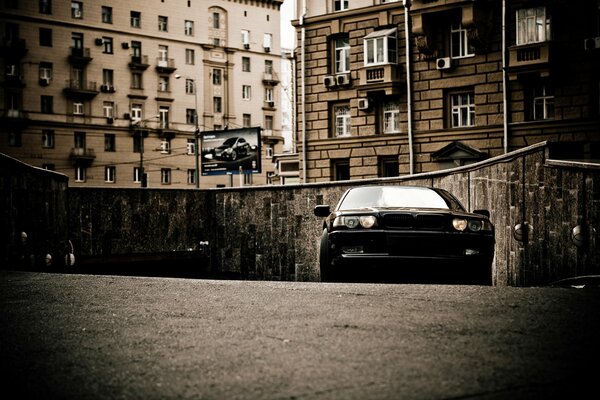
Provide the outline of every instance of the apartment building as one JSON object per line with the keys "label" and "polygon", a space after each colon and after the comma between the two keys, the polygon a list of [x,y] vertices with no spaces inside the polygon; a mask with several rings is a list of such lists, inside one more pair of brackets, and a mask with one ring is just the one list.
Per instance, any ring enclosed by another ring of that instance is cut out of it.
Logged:
{"label": "apartment building", "polygon": [[[3,35],[0,45],[0,152],[36,166],[55,170],[69,176],[71,186],[185,188],[268,184],[274,172],[273,154],[282,152],[279,68],[281,60],[280,37],[280,7],[284,0],[105,0],[99,1],[3,0],[0,5],[0,31]],[[252,147],[261,162],[253,174],[234,169],[222,174],[203,175],[202,138],[206,131],[225,132],[243,128],[257,128],[261,138]]]}
{"label": "apartment building", "polygon": [[472,163],[542,141],[558,142],[553,157],[593,161],[600,161],[600,0],[563,1],[491,0],[298,0],[296,27],[298,42],[297,50],[298,148],[303,178],[308,182],[384,177],[432,171]]}

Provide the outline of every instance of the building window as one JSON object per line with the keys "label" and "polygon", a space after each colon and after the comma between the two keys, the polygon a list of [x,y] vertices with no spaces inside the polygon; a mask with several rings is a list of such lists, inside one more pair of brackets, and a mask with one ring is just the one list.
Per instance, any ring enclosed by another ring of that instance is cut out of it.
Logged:
{"label": "building window", "polygon": [[161,154],[170,154],[171,152],[171,143],[169,139],[163,139],[161,142],[160,148]]}
{"label": "building window", "polygon": [[265,33],[263,37],[263,46],[264,50],[268,52],[271,50],[272,46],[273,38],[271,33]]}
{"label": "building window", "polygon": [[331,160],[331,176],[332,180],[336,181],[349,180],[350,178],[350,164],[349,159],[337,159],[335,160]]}
{"label": "building window", "polygon": [[110,37],[103,37],[102,40],[103,49],[103,53],[108,54],[113,54],[113,39]]}
{"label": "building window", "polygon": [[186,123],[189,124],[195,124],[195,109],[186,109]]}
{"label": "building window", "polygon": [[81,19],[83,18],[83,3],[79,1],[72,1],[71,4],[71,14],[72,18]]}
{"label": "building window", "polygon": [[159,127],[162,129],[169,128],[169,114],[170,110],[168,106],[160,106],[159,109]]}
{"label": "building window", "polygon": [[450,45],[451,43],[451,58],[460,58],[474,56],[474,51],[473,47],[469,45],[467,30],[463,28],[461,23],[451,24]]}
{"label": "building window", "polygon": [[399,176],[399,164],[397,156],[383,156],[378,159],[378,177],[395,177]]}
{"label": "building window", "polygon": [[84,108],[83,103],[79,101],[75,101],[74,103],[73,101],[73,114],[76,115],[83,115],[84,113]]}
{"label": "building window", "polygon": [[81,149],[85,149],[86,147],[86,133],[84,132],[75,132],[74,135],[74,148]]}
{"label": "building window", "polygon": [[142,27],[141,26],[141,12],[137,11],[130,11],[130,23],[131,27],[138,28]]}
{"label": "building window", "polygon": [[265,74],[271,75],[274,73],[273,66],[273,61],[271,60],[266,60],[264,61],[265,65]]}
{"label": "building window", "polygon": [[454,93],[450,95],[451,117],[451,127],[453,128],[475,126],[475,111],[474,94],[471,92],[464,92],[462,93]]}
{"label": "building window", "polygon": [[45,129],[43,130],[42,131],[42,147],[45,148],[54,148],[55,144],[55,134],[54,130],[51,130]]}
{"label": "building window", "polygon": [[115,134],[105,134],[104,137],[104,144],[105,144],[104,148],[106,152],[115,152],[116,150],[116,143]]}
{"label": "building window", "polygon": [[22,141],[21,132],[17,131],[10,131],[8,134],[8,145],[11,147],[19,147],[22,145]]}
{"label": "building window", "polygon": [[186,49],[185,52],[185,61],[187,65],[194,65],[195,63],[195,53],[193,49]]}
{"label": "building window", "polygon": [[250,31],[248,30],[242,30],[241,33],[241,41],[245,48],[249,48],[250,42]]}
{"label": "building window", "polygon": [[112,24],[112,7],[104,6],[102,6],[101,11],[101,18],[103,23],[107,23]]}
{"label": "building window", "polygon": [[142,73],[136,72],[132,72],[131,88],[134,89],[141,89],[143,88],[142,79]]}
{"label": "building window", "polygon": [[105,169],[105,182],[108,183],[115,183],[116,179],[116,167],[114,166],[106,166]]}
{"label": "building window", "polygon": [[395,101],[391,101],[383,103],[383,133],[387,134],[400,133],[400,115],[399,102]]}
{"label": "building window", "polygon": [[333,40],[334,52],[334,73],[346,73],[350,71],[350,48],[348,36],[343,38],[337,38]]}
{"label": "building window", "polygon": [[165,185],[170,184],[171,184],[171,169],[169,168],[161,168],[161,184]]}
{"label": "building window", "polygon": [[340,11],[347,10],[349,6],[349,1],[347,0],[333,0],[333,10],[336,11]]}
{"label": "building window", "polygon": [[267,131],[271,132],[271,134],[272,134],[274,123],[274,117],[271,115],[266,115],[265,118],[265,124],[264,129]]}
{"label": "building window", "polygon": [[251,127],[251,114],[243,114],[243,126],[244,128],[248,128]]}
{"label": "building window", "polygon": [[387,30],[375,31],[364,37],[364,60],[365,66],[380,65],[382,64],[397,63],[397,47],[396,28],[388,29]]}
{"label": "building window", "polygon": [[[273,88],[270,87],[266,87],[268,88],[265,88],[265,94],[264,101],[268,103],[273,103],[274,101],[274,92]],[[271,107],[274,105],[270,104],[268,105]]]}
{"label": "building window", "polygon": [[130,117],[133,122],[137,122],[142,120],[143,110],[143,106],[140,104],[132,104],[131,106],[130,113]]}
{"label": "building window", "polygon": [[191,185],[195,184],[196,179],[195,178],[196,173],[195,169],[188,169],[187,172],[187,182],[190,186]]}
{"label": "building window", "polygon": [[81,166],[77,166],[75,170],[75,182],[85,182],[86,180],[86,168]]}
{"label": "building window", "polygon": [[185,89],[186,94],[195,94],[195,84],[193,79],[186,78]]}
{"label": "building window", "polygon": [[245,72],[249,72],[251,71],[251,67],[250,58],[248,57],[242,57],[242,71]]}
{"label": "building window", "polygon": [[168,30],[168,17],[166,16],[158,16],[158,30],[162,32],[167,32]]}
{"label": "building window", "polygon": [[168,61],[168,46],[164,45],[159,45],[158,47],[158,51],[159,65],[164,64],[164,66],[166,66]]}
{"label": "building window", "polygon": [[39,45],[42,46],[48,47],[52,47],[52,29],[48,28],[39,28]]}
{"label": "building window", "polygon": [[133,141],[133,152],[136,153],[141,153],[142,151],[143,144],[142,143],[142,136],[143,132],[141,131],[136,131],[140,133],[139,134],[137,133],[132,137]]}
{"label": "building window", "polygon": [[242,85],[242,100],[251,100],[252,98],[252,86],[248,85]]}
{"label": "building window", "polygon": [[215,85],[220,86],[222,82],[222,70],[220,69],[213,69],[212,72],[212,77],[213,85]]}
{"label": "building window", "polygon": [[220,29],[220,13],[216,12],[213,12],[213,16],[212,20],[213,24],[212,24],[214,29]]}
{"label": "building window", "polygon": [[52,12],[52,1],[50,0],[40,0],[39,3],[39,12],[43,14],[51,14]]}
{"label": "building window", "polygon": [[41,98],[41,112],[47,114],[52,114],[53,112],[53,96],[42,95]]}
{"label": "building window", "polygon": [[532,89],[532,100],[533,120],[545,120],[554,118],[554,91],[549,85],[543,84],[536,84]]}
{"label": "building window", "polygon": [[50,84],[48,83],[52,80],[53,74],[53,64],[49,62],[40,62],[39,67],[39,79],[45,84]]}
{"label": "building window", "polygon": [[111,69],[103,69],[102,74],[102,79],[103,85],[105,85],[107,89],[112,89],[114,84],[114,71]]}
{"label": "building window", "polygon": [[218,96],[214,96],[216,97],[213,97],[213,112],[216,113],[221,113],[222,111],[222,98]]}
{"label": "building window", "polygon": [[213,38],[213,45],[217,47],[221,46],[221,40],[218,38]]}
{"label": "building window", "polygon": [[103,103],[103,113],[104,117],[109,118],[113,118],[114,116],[114,104],[115,103],[106,101],[104,102]]}
{"label": "building window", "polygon": [[165,76],[160,76],[159,79],[159,86],[158,90],[162,92],[166,92],[169,91],[169,77]]}
{"label": "building window", "polygon": [[186,36],[194,36],[194,22],[186,19],[184,27],[184,32]]}
{"label": "building window", "polygon": [[194,155],[195,153],[195,139],[187,139],[187,144],[186,148],[187,152],[187,155]]}
{"label": "building window", "polygon": [[341,137],[350,136],[350,107],[346,103],[341,105],[334,105],[332,108],[333,119],[334,137]]}
{"label": "building window", "polygon": [[550,40],[551,34],[551,29],[550,19],[546,14],[546,10],[544,6],[517,10],[516,15],[516,39],[517,45],[542,42]]}

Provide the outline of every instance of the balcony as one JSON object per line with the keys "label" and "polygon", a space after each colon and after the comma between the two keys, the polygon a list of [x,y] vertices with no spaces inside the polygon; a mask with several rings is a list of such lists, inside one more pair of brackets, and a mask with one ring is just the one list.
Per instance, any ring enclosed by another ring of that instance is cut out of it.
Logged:
{"label": "balcony", "polygon": [[4,82],[2,82],[2,86],[9,88],[13,88],[17,89],[19,88],[23,88],[26,86],[22,76],[21,75],[11,74],[7,74],[6,76],[5,74]]}
{"label": "balcony", "polygon": [[96,82],[91,82],[75,80],[66,80],[66,86],[63,90],[68,97],[73,98],[88,100],[93,98],[99,93]]}
{"label": "balcony", "polygon": [[512,78],[520,73],[524,73],[539,72],[544,76],[549,74],[550,56],[551,51],[550,46],[550,42],[546,42],[532,43],[531,44],[519,45],[509,47],[509,73]]}
{"label": "balcony", "polygon": [[73,164],[88,166],[91,164],[96,157],[94,149],[88,148],[72,148],[70,154],[70,159]]}
{"label": "balcony", "polygon": [[29,123],[29,118],[27,113],[21,110],[12,109],[8,109],[3,112],[0,116],[0,124],[5,128],[10,130],[11,129],[19,131],[25,128]]}
{"label": "balcony", "polygon": [[171,58],[170,59],[158,58],[157,57],[156,63],[157,61],[156,68],[157,72],[162,73],[172,73],[177,69],[175,65],[175,60]]}
{"label": "balcony", "polygon": [[135,70],[142,71],[146,70],[149,66],[148,57],[147,55],[143,55],[139,56],[132,56],[128,65],[131,70]]}
{"label": "balcony", "polygon": [[267,71],[263,73],[263,84],[267,86],[276,86],[280,81],[276,72],[272,71]]}
{"label": "balcony", "polygon": [[15,60],[21,59],[27,54],[28,50],[26,46],[26,40],[18,38],[17,39],[3,38],[0,44],[0,56],[2,57],[9,58]]}
{"label": "balcony", "polygon": [[70,51],[68,59],[71,63],[78,64],[87,64],[93,59],[90,54],[90,49],[88,48],[70,47]]}
{"label": "balcony", "polygon": [[366,96],[375,92],[382,92],[386,95],[390,95],[399,94],[402,86],[402,70],[400,64],[387,64],[383,65],[364,67],[359,70],[359,96]]}

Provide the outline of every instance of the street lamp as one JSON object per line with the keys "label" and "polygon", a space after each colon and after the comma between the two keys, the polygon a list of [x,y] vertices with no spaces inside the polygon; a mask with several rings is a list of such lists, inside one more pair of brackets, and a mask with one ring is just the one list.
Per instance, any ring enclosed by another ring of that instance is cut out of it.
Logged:
{"label": "street lamp", "polygon": [[[198,96],[197,87],[195,79],[188,78],[193,86],[195,101],[194,117],[195,121],[194,145],[195,155],[195,180],[196,188],[199,188],[200,173],[199,162],[199,135],[200,131],[199,128],[198,105]],[[178,79],[182,78],[182,75],[176,74],[174,78]]]}

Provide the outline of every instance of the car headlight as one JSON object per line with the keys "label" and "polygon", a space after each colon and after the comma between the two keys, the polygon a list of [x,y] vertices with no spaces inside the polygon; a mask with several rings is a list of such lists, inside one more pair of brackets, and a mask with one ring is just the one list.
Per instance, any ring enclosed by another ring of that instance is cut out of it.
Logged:
{"label": "car headlight", "polygon": [[477,232],[483,229],[483,225],[482,221],[478,220],[470,220],[468,223],[468,229],[474,232]]}
{"label": "car headlight", "polygon": [[459,218],[455,218],[452,220],[452,224],[455,229],[459,231],[463,231],[467,228],[468,224],[468,220]]}
{"label": "car headlight", "polygon": [[333,227],[345,227],[351,229],[356,228],[360,226],[367,229],[371,228],[376,225],[376,217],[371,215],[365,216],[342,216],[336,217],[333,223]]}

